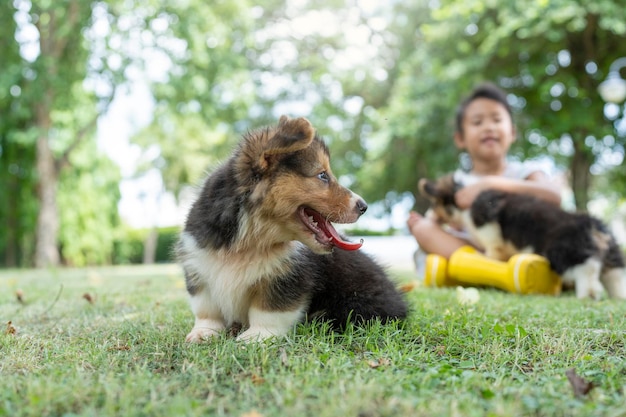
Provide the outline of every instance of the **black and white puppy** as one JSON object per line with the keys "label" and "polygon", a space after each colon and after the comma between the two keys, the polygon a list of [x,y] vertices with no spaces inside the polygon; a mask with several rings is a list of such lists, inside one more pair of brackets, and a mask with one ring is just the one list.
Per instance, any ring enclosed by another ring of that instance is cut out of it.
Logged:
{"label": "black and white puppy", "polygon": [[321,316],[340,329],[349,322],[361,324],[372,319],[387,321],[406,318],[407,303],[381,266],[358,249],[361,245],[347,241],[337,232],[332,223],[353,223],[366,211],[367,205],[361,197],[341,185],[331,171],[329,150],[306,118],[291,119],[283,116],[276,125],[251,132],[245,135],[229,159],[208,176],[197,199],[192,205],[177,247],[178,260],[183,267],[192,310],[195,316],[195,324],[187,336],[188,342],[198,342],[209,339],[237,323],[243,325],[244,331],[238,336],[239,340],[259,340],[284,335],[299,321],[312,315]]}

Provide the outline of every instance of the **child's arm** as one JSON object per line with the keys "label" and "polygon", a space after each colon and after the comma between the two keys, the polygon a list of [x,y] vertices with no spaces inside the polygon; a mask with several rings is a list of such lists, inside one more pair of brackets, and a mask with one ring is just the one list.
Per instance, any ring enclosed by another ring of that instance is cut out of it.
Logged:
{"label": "child's arm", "polygon": [[545,200],[554,204],[560,206],[561,202],[561,196],[559,186],[550,181],[546,174],[540,171],[536,171],[531,174],[524,180],[513,179],[497,176],[488,176],[476,183],[462,188],[456,193],[455,198],[457,205],[461,208],[466,208],[470,207],[475,198],[483,191],[487,189],[496,189],[508,192],[517,193],[526,193]]}

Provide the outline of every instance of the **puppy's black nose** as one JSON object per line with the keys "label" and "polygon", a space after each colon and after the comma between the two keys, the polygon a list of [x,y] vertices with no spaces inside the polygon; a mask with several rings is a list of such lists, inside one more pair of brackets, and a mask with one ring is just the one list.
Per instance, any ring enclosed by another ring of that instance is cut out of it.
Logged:
{"label": "puppy's black nose", "polygon": [[366,202],[364,200],[360,199],[356,202],[357,210],[358,210],[360,214],[361,215],[365,213],[368,207]]}

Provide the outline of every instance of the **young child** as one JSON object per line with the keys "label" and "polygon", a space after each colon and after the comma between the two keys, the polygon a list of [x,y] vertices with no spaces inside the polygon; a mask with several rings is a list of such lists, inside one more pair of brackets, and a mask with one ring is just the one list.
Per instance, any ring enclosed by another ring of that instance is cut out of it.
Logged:
{"label": "young child", "polygon": [[[532,194],[560,206],[561,200],[559,187],[550,181],[546,173],[534,163],[507,161],[507,155],[510,147],[516,139],[516,132],[512,118],[512,112],[504,92],[490,82],[478,86],[459,106],[456,116],[456,131],[454,137],[455,145],[461,150],[465,150],[471,159],[472,166],[469,172],[458,170],[454,173],[455,180],[464,186],[455,195],[456,204],[462,208],[468,208],[480,192],[486,189],[498,189],[509,192]],[[422,252],[440,255],[449,260],[451,254],[461,247],[469,244],[475,246],[464,234],[442,228],[435,219],[424,217],[415,212],[411,212],[407,221],[408,228],[417,241]]]}

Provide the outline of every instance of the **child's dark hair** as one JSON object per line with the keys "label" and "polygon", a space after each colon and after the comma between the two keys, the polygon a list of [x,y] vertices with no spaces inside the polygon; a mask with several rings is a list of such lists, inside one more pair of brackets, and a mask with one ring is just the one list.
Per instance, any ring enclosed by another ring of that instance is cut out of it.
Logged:
{"label": "child's dark hair", "polygon": [[512,111],[507,99],[505,92],[494,84],[487,82],[477,86],[468,97],[463,100],[457,109],[456,116],[456,132],[462,134],[463,130],[462,126],[464,117],[466,110],[470,103],[479,98],[486,98],[497,102],[503,105],[513,121],[513,116]]}

